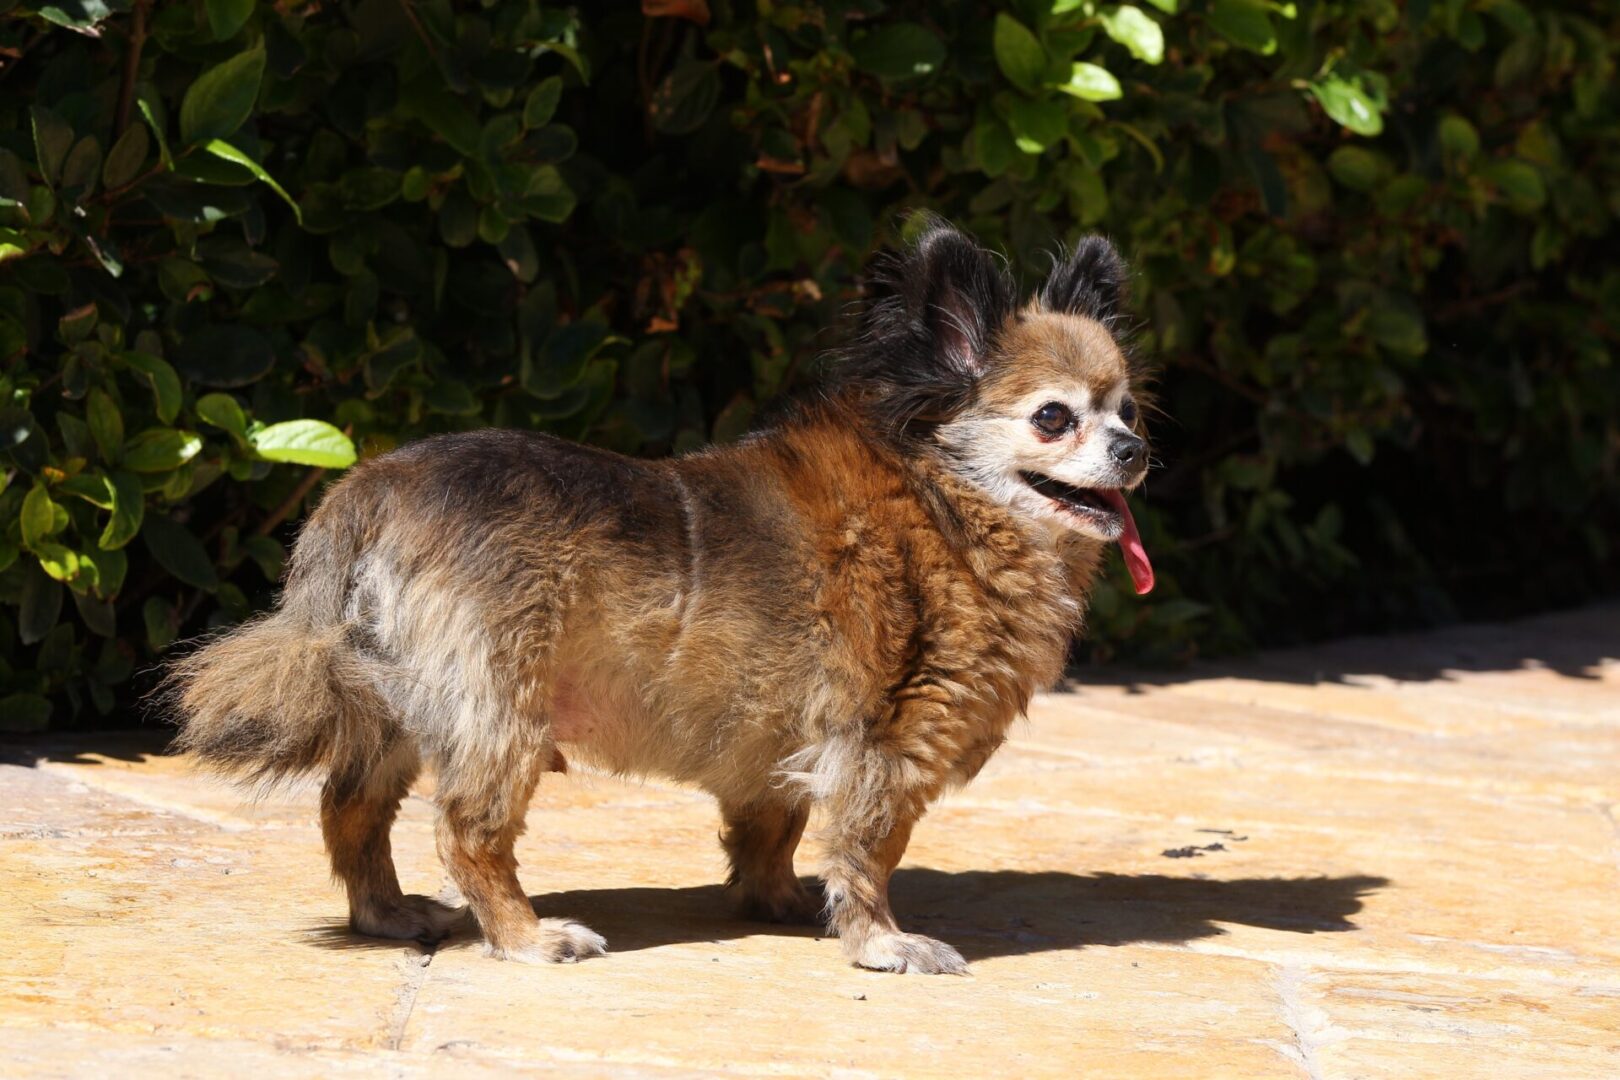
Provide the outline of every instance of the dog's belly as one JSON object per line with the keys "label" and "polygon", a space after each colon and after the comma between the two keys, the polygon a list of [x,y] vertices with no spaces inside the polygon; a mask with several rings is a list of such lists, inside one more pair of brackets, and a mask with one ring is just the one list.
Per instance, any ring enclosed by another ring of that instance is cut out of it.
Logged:
{"label": "dog's belly", "polygon": [[739,725],[718,721],[707,710],[669,715],[648,705],[634,689],[640,684],[630,677],[613,678],[573,672],[554,679],[548,710],[550,736],[566,763],[623,775],[658,778],[696,786],[722,798],[751,799],[770,786],[782,759],[790,750],[789,725],[754,723]]}
{"label": "dog's belly", "polygon": [[679,733],[666,719],[648,710],[623,681],[574,673],[561,676],[554,683],[548,710],[550,736],[567,761],[618,774],[659,777],[702,784],[704,778],[687,767],[692,755]]}
{"label": "dog's belly", "polygon": [[599,681],[566,675],[557,679],[550,697],[548,712],[550,737],[567,751],[567,756],[613,771],[636,771],[646,757],[647,725],[638,705]]}

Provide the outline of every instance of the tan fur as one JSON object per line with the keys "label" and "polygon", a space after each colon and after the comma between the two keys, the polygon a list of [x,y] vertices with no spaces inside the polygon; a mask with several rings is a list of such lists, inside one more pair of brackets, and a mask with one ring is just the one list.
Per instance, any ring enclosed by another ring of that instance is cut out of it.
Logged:
{"label": "tan fur", "polygon": [[954,949],[900,930],[888,905],[887,882],[926,806],[979,771],[1034,693],[1058,678],[1105,546],[1080,532],[1064,531],[1001,494],[949,441],[1000,422],[1033,453],[1047,452],[1002,414],[1053,385],[1117,399],[1128,373],[1107,331],[1085,318],[1026,310],[1003,329],[1001,374],[988,375],[957,429],[941,429],[939,450],[911,450],[878,434],[853,403],[835,397],[744,443],[663,462],[636,461],[538,436],[486,432],[427,441],[358,466],[332,487],[301,535],[279,609],[204,647],[178,666],[174,696],[186,724],[179,743],[216,767],[260,779],[326,771],[322,827],[360,932],[405,937],[435,937],[455,913],[401,894],[388,851],[388,824],[423,759],[437,772],[438,850],[497,956],[522,960],[570,959],[601,951],[601,940],[577,924],[537,920],[517,878],[513,847],[535,782],[567,761],[696,784],[719,798],[733,883],[747,912],[777,920],[802,919],[814,909],[791,863],[811,805],[824,810],[826,914],[854,963],[888,970],[963,971]]}

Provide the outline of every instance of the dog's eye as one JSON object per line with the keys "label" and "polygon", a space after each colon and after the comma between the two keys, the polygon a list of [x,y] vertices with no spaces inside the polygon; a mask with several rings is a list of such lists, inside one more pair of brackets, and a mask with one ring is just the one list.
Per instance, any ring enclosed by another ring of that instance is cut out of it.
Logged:
{"label": "dog's eye", "polygon": [[1133,399],[1126,397],[1119,408],[1119,415],[1124,424],[1129,427],[1134,427],[1138,417],[1138,408]]}
{"label": "dog's eye", "polygon": [[1049,435],[1058,435],[1071,428],[1074,422],[1074,415],[1068,407],[1058,402],[1050,402],[1041,406],[1032,416],[1032,423],[1042,432]]}

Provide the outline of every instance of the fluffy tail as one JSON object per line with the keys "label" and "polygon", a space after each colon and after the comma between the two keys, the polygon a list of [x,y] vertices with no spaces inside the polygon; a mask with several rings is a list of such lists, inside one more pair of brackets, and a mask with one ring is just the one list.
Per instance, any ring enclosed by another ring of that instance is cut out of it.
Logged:
{"label": "fluffy tail", "polygon": [[194,754],[206,767],[263,788],[311,772],[358,776],[383,755],[397,736],[397,723],[377,687],[386,675],[382,663],[355,650],[344,611],[359,543],[335,507],[323,506],[307,525],[296,546],[279,608],[215,638],[173,664],[160,693],[178,715],[181,728],[174,748]]}

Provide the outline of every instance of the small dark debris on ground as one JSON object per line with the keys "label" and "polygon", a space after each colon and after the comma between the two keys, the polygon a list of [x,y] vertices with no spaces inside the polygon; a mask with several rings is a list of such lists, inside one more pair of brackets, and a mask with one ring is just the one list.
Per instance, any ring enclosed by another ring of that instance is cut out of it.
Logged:
{"label": "small dark debris on ground", "polygon": [[1201,846],[1186,846],[1178,848],[1166,849],[1160,853],[1163,857],[1172,858],[1185,858],[1202,857],[1206,852],[1227,850],[1224,843],[1217,842]]}

